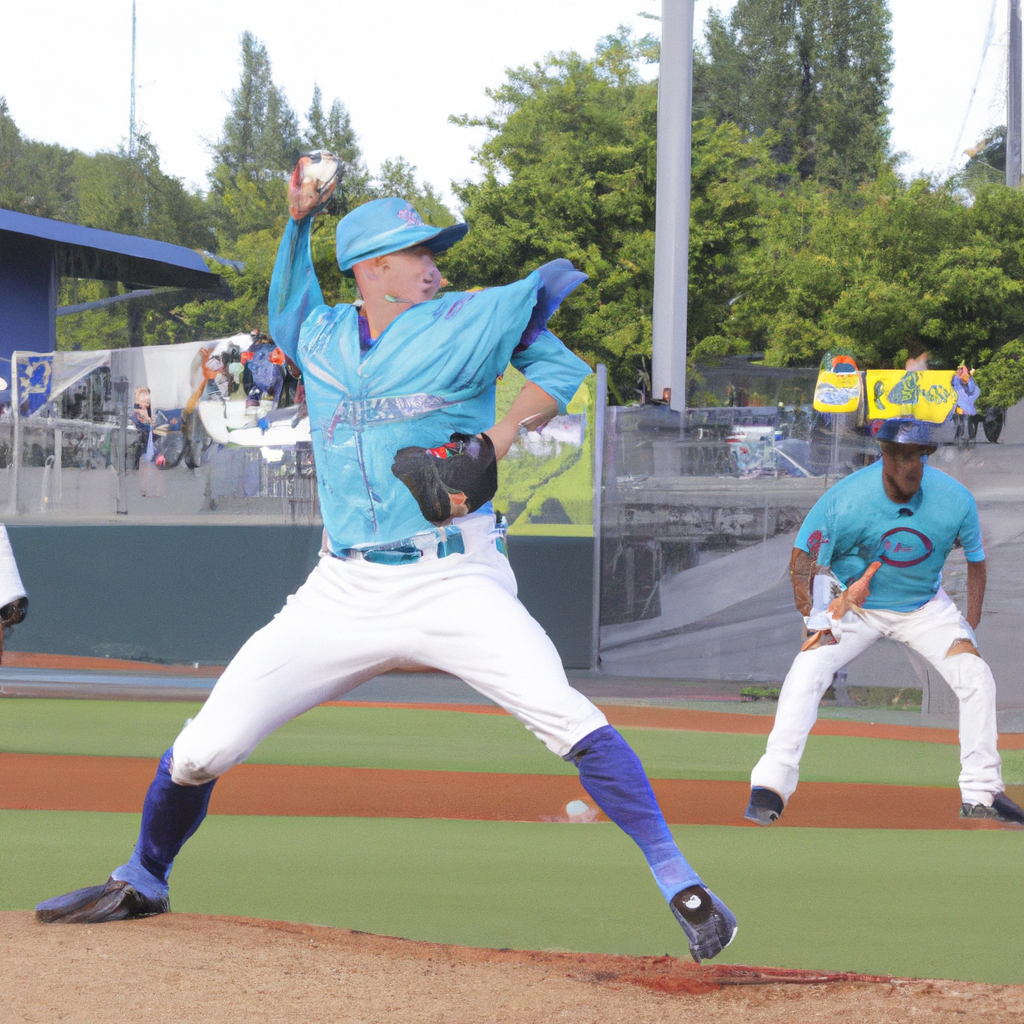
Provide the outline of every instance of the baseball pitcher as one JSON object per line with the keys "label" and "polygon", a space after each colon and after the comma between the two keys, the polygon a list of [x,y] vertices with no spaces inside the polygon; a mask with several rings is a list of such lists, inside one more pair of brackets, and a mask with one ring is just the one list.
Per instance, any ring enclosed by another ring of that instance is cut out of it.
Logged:
{"label": "baseball pitcher", "polygon": [[[604,812],[637,842],[697,961],[718,954],[735,934],[735,918],[684,859],[669,832],[639,759],[591,701],[569,686],[553,643],[516,598],[516,582],[505,553],[504,528],[491,507],[500,462],[522,425],[540,426],[564,408],[590,370],[547,329],[547,321],[565,296],[586,278],[566,260],[555,260],[507,287],[436,297],[442,280],[433,258],[459,241],[469,229],[465,223],[442,229],[426,224],[411,204],[399,198],[375,200],[353,210],[337,225],[336,252],[341,271],[355,278],[363,305],[325,306],[310,255],[310,226],[338,181],[339,162],[325,152],[301,159],[291,181],[291,217],[280,245],[270,291],[270,330],[275,342],[303,371],[325,532],[325,550],[314,572],[274,619],[247,642],[226,669],[203,708],[163,757],[144,804],[140,836],[130,861],[114,870],[108,882],[46,901],[36,908],[40,921],[101,922],[168,911],[168,875],[177,852],[202,821],[215,779],[250,755],[260,741],[281,725],[324,701],[337,699],[380,672],[424,664],[458,676],[518,718],[551,752],[577,765],[582,783]],[[495,423],[495,382],[511,360],[528,381],[504,418]]]}

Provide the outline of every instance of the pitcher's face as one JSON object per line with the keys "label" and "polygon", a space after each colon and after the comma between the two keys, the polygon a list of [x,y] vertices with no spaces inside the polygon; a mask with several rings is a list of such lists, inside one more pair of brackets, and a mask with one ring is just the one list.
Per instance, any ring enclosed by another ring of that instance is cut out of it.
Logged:
{"label": "pitcher's face", "polygon": [[431,300],[440,288],[441,277],[432,252],[425,244],[379,257],[377,272],[385,286],[386,296],[411,305]]}

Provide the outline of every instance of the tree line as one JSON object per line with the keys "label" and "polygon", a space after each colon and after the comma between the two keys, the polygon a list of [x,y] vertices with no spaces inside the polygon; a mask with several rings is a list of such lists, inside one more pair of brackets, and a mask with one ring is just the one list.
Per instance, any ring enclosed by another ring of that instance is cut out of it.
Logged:
{"label": "tree line", "polygon": [[[927,348],[936,367],[977,366],[988,399],[1009,405],[1024,395],[1024,193],[998,184],[1001,128],[981,139],[964,171],[945,180],[903,177],[890,143],[888,102],[893,56],[885,0],[738,0],[728,17],[712,12],[695,51],[689,321],[689,360],[696,366],[731,356],[748,356],[776,366],[815,365],[826,352],[849,351],[865,367],[897,366]],[[553,327],[585,360],[607,363],[615,400],[630,402],[651,351],[656,153],[657,84],[642,73],[659,59],[656,39],[622,30],[600,41],[592,57],[563,52],[507,72],[505,82],[487,91],[492,111],[483,117],[452,116],[453,123],[486,127],[487,137],[475,154],[481,180],[453,183],[453,192],[472,231],[438,263],[455,289],[508,283],[548,259],[566,256],[590,276],[557,313]],[[143,135],[137,153],[82,155],[24,140],[0,103],[0,205],[186,244],[246,263],[242,274],[221,267],[235,298],[146,310],[147,344],[265,327],[269,275],[286,212],[286,179],[297,155],[310,148],[331,148],[354,167],[313,236],[314,258],[329,302],[354,297],[334,264],[333,228],[344,211],[375,196],[403,194],[439,227],[454,222],[453,214],[400,156],[371,175],[359,151],[357,134],[340,99],[326,107],[318,89],[301,120],[275,84],[266,48],[248,32],[242,36],[241,76],[213,154],[208,191],[194,194],[160,170],[156,146]],[[100,314],[83,314],[79,326],[62,325],[61,344],[106,345],[108,337],[94,328]],[[125,314],[116,308],[102,313],[112,324]]]}

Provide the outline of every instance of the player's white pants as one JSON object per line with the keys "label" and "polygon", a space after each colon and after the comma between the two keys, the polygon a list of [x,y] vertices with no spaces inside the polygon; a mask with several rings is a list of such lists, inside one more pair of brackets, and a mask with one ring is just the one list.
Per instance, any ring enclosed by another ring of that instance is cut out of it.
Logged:
{"label": "player's white pants", "polygon": [[5,526],[0,525],[0,608],[28,595],[21,579]]}
{"label": "player's white pants", "polygon": [[752,771],[751,784],[776,791],[786,802],[797,787],[799,764],[809,732],[816,720],[819,701],[831,683],[834,674],[883,636],[905,642],[934,666],[959,698],[959,726],[961,770],[959,781],[963,803],[990,805],[995,795],[1004,791],[997,745],[996,689],[991,671],[982,658],[968,652],[946,657],[955,642],[965,639],[976,645],[974,633],[950,598],[940,589],[936,597],[915,611],[907,613],[870,609],[847,613],[840,622],[840,642],[797,654],[782,688],[774,726],[768,740],[767,751]]}
{"label": "player's white pants", "polygon": [[466,552],[400,566],[325,557],[272,621],[248,640],[221,676],[201,711],[175,740],[172,778],[178,784],[201,784],[246,760],[261,740],[283,724],[323,702],[336,699],[380,673],[405,666],[429,666],[455,675],[514,715],[556,754],[564,755],[580,740],[608,722],[599,709],[568,684],[558,653],[545,632],[516,598],[516,582],[507,558],[496,549],[493,520],[480,515],[462,530]]}

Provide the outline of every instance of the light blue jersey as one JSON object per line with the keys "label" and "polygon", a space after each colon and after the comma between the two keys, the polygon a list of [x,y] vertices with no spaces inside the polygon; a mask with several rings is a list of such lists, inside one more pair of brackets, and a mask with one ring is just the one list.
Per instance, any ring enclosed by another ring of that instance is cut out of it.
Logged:
{"label": "light blue jersey", "polygon": [[870,594],[863,607],[903,612],[915,610],[933,598],[941,585],[941,572],[946,559],[958,538],[969,562],[984,561],[985,555],[975,499],[965,487],[941,471],[926,465],[920,489],[904,506],[891,501],[884,491],[881,460],[837,482],[813,505],[799,532],[795,546],[817,557],[817,565],[829,567],[844,584],[858,578],[873,560],[883,563],[870,582]]}
{"label": "light blue jersey", "polygon": [[270,332],[275,342],[303,371],[322,514],[332,552],[365,545],[391,544],[430,529],[410,491],[390,471],[395,452],[406,446],[432,447],[447,441],[453,432],[477,434],[494,424],[496,381],[510,363],[557,401],[561,413],[591,369],[545,327],[561,299],[586,277],[561,259],[510,285],[476,292],[447,294],[405,310],[374,340],[368,351],[361,351],[358,310],[351,305],[326,306],[313,268],[309,238],[311,219],[289,222],[277,254],[269,301]]}

